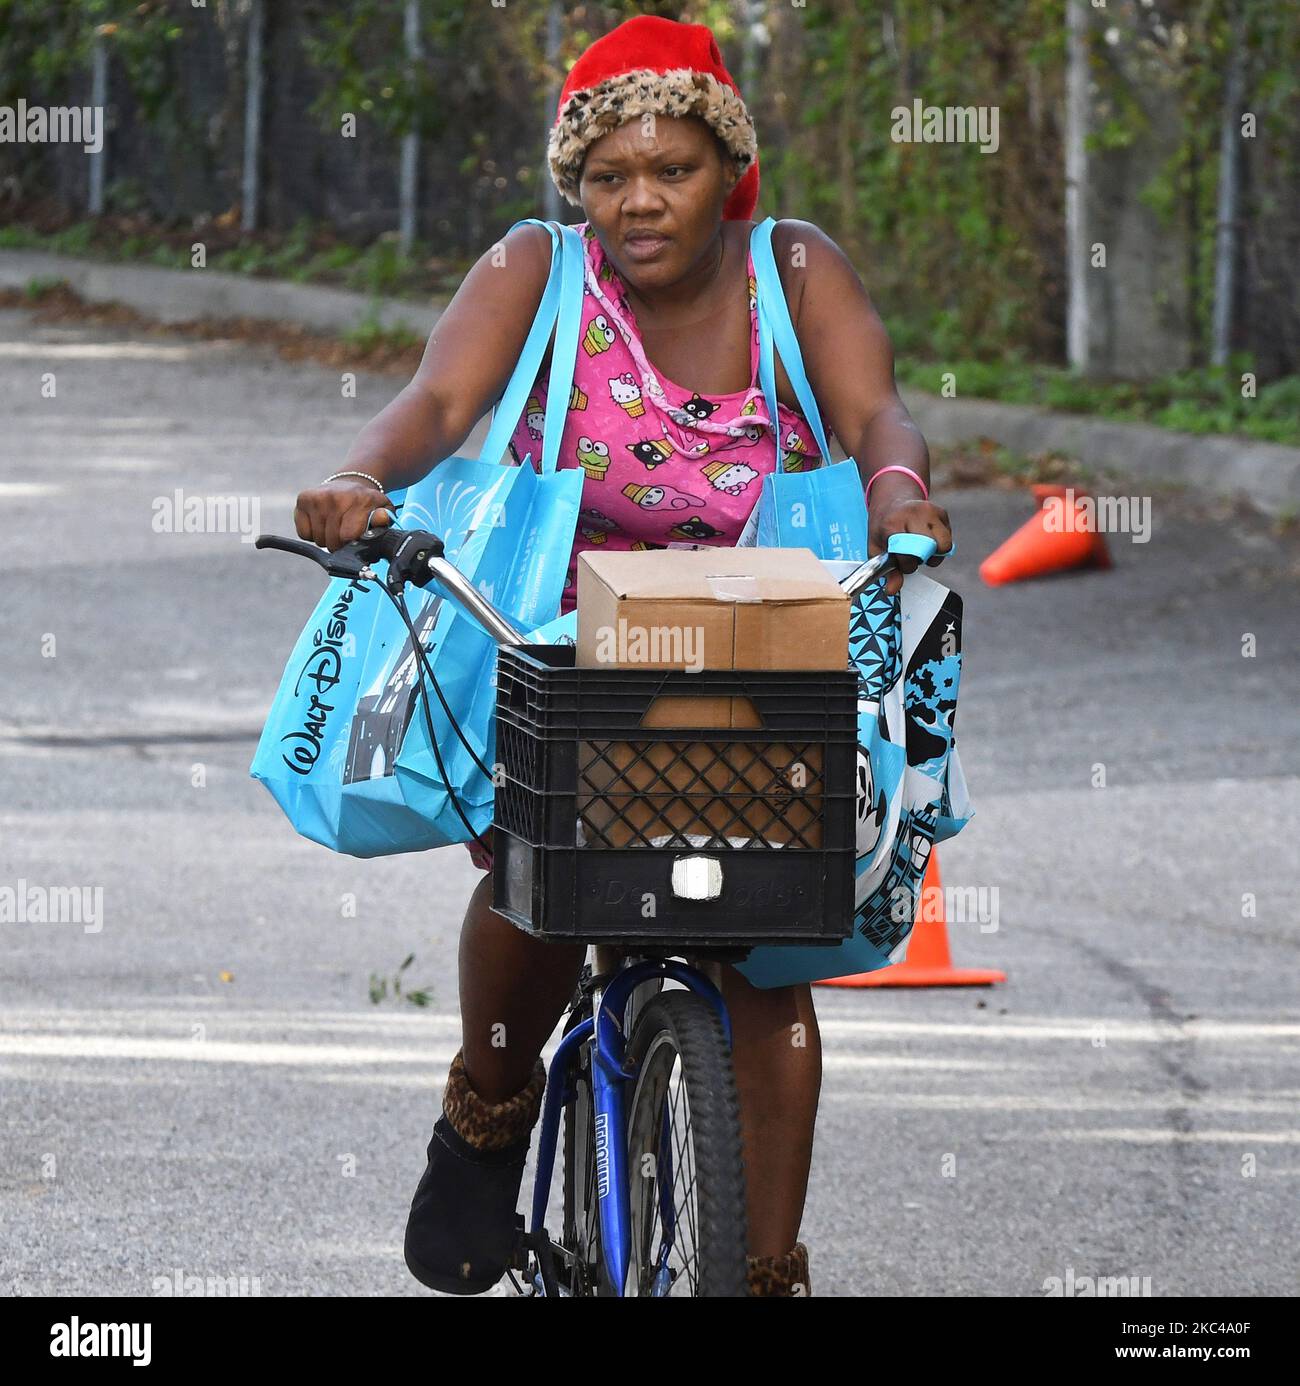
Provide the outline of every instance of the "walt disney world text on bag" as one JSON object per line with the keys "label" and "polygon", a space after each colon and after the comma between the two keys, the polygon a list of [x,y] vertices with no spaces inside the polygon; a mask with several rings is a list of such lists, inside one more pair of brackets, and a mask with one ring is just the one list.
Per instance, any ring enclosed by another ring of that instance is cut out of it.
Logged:
{"label": "walt disney world text on bag", "polygon": [[[452,804],[453,792],[477,833],[491,823],[494,787],[452,728],[440,702],[429,689],[428,707],[447,782],[437,768],[419,695],[420,669],[409,631],[377,583],[333,579],[293,649],[249,772],[264,783],[299,833],[338,852],[366,858],[465,842],[470,836]],[[558,611],[581,503],[583,472],[557,467],[581,319],[585,265],[580,237],[571,228],[525,218],[548,228],[553,240],[550,276],[535,319],[478,458],[450,457],[406,490],[395,520],[400,526],[430,530],[443,538],[448,559],[520,627],[545,644]],[[455,603],[431,590],[409,589],[412,620],[449,706],[479,761],[490,767],[494,760],[496,647],[490,636]],[[542,362],[553,326],[556,334],[539,475],[531,465],[501,465],[510,437]]]}
{"label": "walt disney world text on bag", "polygon": [[[755,949],[739,969],[754,986],[776,986],[876,970],[904,957],[931,845],[960,831],[972,814],[955,742],[954,723],[961,668],[962,599],[935,581],[913,572],[898,596],[888,596],[877,583],[854,600],[850,629],[850,658],[859,675],[857,850],[854,936],[834,948],[766,947]],[[742,541],[766,547],[808,547],[822,559],[863,561],[868,555],[867,513],[858,465],[852,459],[810,471],[768,475]],[[819,410],[808,380],[771,247],[772,218],[755,227],[752,240],[760,326],[760,374],[771,418],[777,418],[773,347],[779,355],[824,459],[830,457]]]}

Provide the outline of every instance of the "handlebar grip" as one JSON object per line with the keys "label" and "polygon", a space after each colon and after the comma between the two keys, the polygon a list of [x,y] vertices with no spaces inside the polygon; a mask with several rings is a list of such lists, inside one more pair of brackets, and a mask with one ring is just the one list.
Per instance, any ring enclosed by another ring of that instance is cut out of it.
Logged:
{"label": "handlebar grip", "polygon": [[[887,544],[887,550],[890,554],[917,558],[923,564],[936,555],[937,543],[931,536],[903,532],[890,535]],[[941,555],[946,558],[955,554],[955,543]]]}

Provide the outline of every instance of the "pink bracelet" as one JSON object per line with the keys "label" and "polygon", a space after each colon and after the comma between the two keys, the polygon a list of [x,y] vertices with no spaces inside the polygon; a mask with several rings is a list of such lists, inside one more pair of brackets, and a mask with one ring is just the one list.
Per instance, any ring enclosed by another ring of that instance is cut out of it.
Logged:
{"label": "pink bracelet", "polygon": [[875,482],[883,475],[890,472],[898,472],[903,473],[912,478],[921,488],[923,499],[928,500],[928,487],[921,477],[911,468],[900,465],[890,465],[882,468],[872,475],[867,484],[864,494],[864,499],[869,500],[870,491]]}

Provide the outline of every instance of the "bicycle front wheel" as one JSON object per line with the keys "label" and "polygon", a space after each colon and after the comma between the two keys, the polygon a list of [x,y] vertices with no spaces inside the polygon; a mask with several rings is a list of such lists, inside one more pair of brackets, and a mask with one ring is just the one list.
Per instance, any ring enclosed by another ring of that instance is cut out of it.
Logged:
{"label": "bicycle front wheel", "polygon": [[718,1015],[708,1003],[689,991],[669,991],[648,1003],[633,1033],[628,1052],[637,1076],[628,1117],[628,1170],[631,1216],[631,1265],[627,1293],[644,1297],[742,1297],[746,1295],[746,1200],[738,1101],[730,1053]]}
{"label": "bicycle front wheel", "polygon": [[[594,1107],[590,1066],[591,1052],[589,1044],[584,1044],[574,1059],[573,1095],[564,1112],[563,1161],[563,1215],[561,1241],[569,1267],[568,1292],[572,1297],[595,1297],[611,1294],[602,1262],[595,1164]],[[589,1001],[571,1013],[566,1032],[591,1013]]]}

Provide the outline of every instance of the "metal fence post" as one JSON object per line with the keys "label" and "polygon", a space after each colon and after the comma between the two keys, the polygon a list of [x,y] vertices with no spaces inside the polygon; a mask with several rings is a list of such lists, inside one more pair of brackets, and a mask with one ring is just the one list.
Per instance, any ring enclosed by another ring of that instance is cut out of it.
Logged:
{"label": "metal fence post", "polygon": [[251,0],[249,12],[246,58],[244,144],[241,186],[241,232],[251,232],[257,228],[260,214],[260,159],[262,124],[264,74],[263,51],[264,10],[262,0]]}
{"label": "metal fence post", "polygon": [[1240,120],[1244,97],[1246,57],[1245,9],[1239,4],[1232,15],[1230,47],[1221,118],[1219,145],[1220,159],[1216,211],[1215,278],[1212,326],[1211,362],[1215,367],[1228,365],[1232,345],[1236,263],[1239,242],[1240,188],[1239,153],[1241,138]]}
{"label": "metal fence post", "polygon": [[543,131],[541,166],[541,180],[543,187],[543,219],[557,221],[566,219],[561,215],[568,210],[548,172],[546,157],[546,149],[552,119],[555,113],[562,87],[558,76],[563,35],[563,12],[558,0],[551,0],[547,13],[546,30],[547,101]]}
{"label": "metal fence post", "polygon": [[[402,135],[400,162],[399,189],[399,246],[405,256],[411,252],[416,237],[418,216],[418,170],[420,143],[418,132],[410,128]],[[420,0],[405,0],[404,27],[404,46],[409,70],[413,72],[421,57],[420,26]]]}
{"label": "metal fence post", "polygon": [[92,52],[92,78],[91,105],[102,112],[103,132],[100,148],[90,155],[88,175],[88,213],[96,218],[104,213],[104,203],[107,148],[108,60],[108,52],[103,26],[95,30]]}
{"label": "metal fence post", "polygon": [[1090,273],[1088,158],[1086,148],[1091,100],[1089,88],[1089,53],[1090,31],[1088,0],[1066,0],[1066,61],[1065,198],[1066,259],[1068,288],[1066,332],[1068,364],[1085,375],[1093,364],[1091,347],[1093,327],[1091,317],[1093,291]]}

